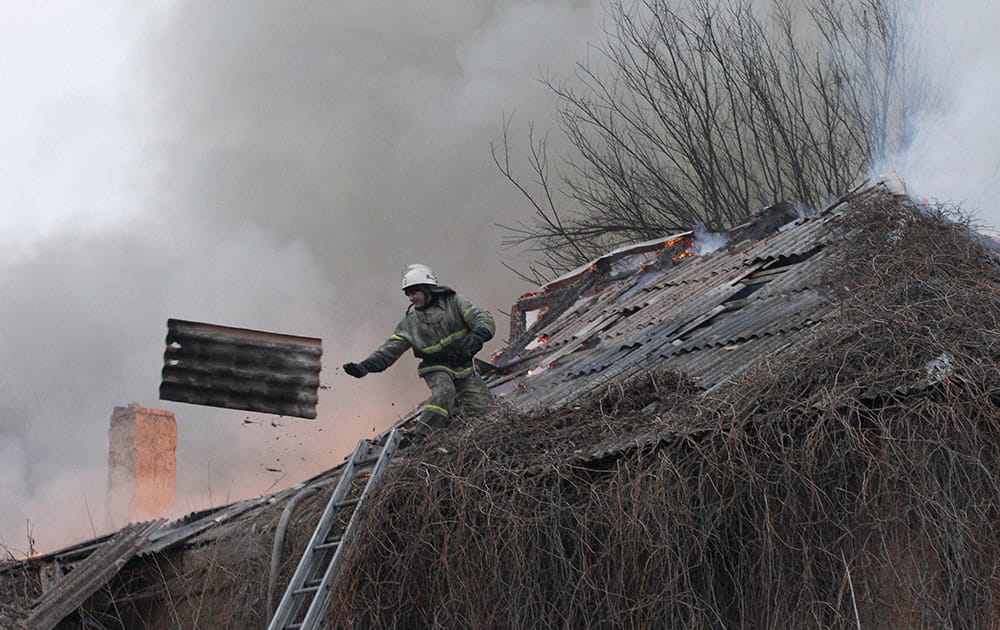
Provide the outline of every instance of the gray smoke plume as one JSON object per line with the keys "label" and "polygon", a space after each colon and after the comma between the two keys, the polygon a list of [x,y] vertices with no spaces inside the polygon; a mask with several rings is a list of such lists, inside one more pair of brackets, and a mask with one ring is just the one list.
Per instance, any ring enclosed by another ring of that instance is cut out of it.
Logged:
{"label": "gray smoke plume", "polygon": [[[101,532],[109,421],[113,407],[133,402],[174,411],[178,421],[178,514],[286,486],[339,463],[358,439],[384,429],[426,395],[410,357],[387,372],[357,381],[341,373],[340,363],[361,359],[389,335],[407,305],[399,289],[399,273],[408,262],[429,263],[442,280],[491,310],[499,322],[496,350],[507,333],[504,311],[526,287],[502,267],[497,222],[514,223],[525,217],[525,203],[496,173],[488,148],[507,114],[545,126],[552,117],[553,100],[537,79],[543,71],[566,75],[598,34],[602,12],[595,2],[207,3],[183,0],[140,11],[128,3],[53,9],[10,8],[19,18],[0,26],[0,65],[15,97],[0,100],[18,124],[0,127],[18,155],[8,155],[0,180],[8,193],[0,219],[0,358],[0,543],[24,552],[29,527],[39,548],[51,549]],[[323,389],[316,422],[160,402],[157,389],[168,316],[323,338]]]}
{"label": "gray smoke plume", "polygon": [[[916,112],[909,126],[912,130],[912,140],[906,149],[883,165],[875,165],[876,172],[894,169],[903,177],[911,194],[918,198],[961,204],[966,211],[975,213],[980,222],[994,228],[1000,225],[1000,208],[996,203],[1000,190],[1000,145],[995,141],[1000,135],[1000,119],[995,112],[995,94],[1000,84],[1000,46],[996,34],[1000,19],[1000,4],[986,0],[963,0],[959,2],[947,2],[943,0],[922,0],[913,4],[913,33],[915,46],[924,56],[925,71],[916,81],[924,81],[939,99],[924,110]],[[922,89],[922,85],[912,85],[910,89]]]}

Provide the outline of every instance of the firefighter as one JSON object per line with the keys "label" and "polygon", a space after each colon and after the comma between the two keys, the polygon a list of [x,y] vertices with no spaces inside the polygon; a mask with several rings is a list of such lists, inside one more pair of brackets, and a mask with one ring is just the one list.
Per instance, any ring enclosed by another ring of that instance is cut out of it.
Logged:
{"label": "firefighter", "polygon": [[456,399],[465,412],[484,412],[492,403],[491,395],[476,370],[473,357],[495,333],[495,323],[490,313],[475,306],[467,298],[448,287],[439,284],[435,273],[427,265],[411,264],[403,271],[402,288],[411,304],[392,335],[375,351],[359,363],[347,363],[342,366],[346,373],[357,378],[387,369],[408,349],[412,348],[415,356],[421,360],[417,370],[431,391],[431,396],[424,404],[414,429],[419,436],[448,425],[454,412]]}

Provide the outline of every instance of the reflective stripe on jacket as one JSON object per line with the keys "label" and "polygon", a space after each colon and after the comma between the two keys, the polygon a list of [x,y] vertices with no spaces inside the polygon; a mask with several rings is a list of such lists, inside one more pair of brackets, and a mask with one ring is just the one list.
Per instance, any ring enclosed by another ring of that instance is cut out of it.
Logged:
{"label": "reflective stripe on jacket", "polygon": [[412,348],[415,356],[422,360],[418,368],[418,374],[423,375],[433,371],[444,371],[455,377],[465,377],[473,372],[472,356],[468,352],[465,339],[476,327],[488,333],[487,341],[495,334],[495,323],[490,313],[477,307],[465,297],[444,286],[433,292],[434,300],[431,305],[423,309],[410,308],[389,338],[364,361],[371,372],[380,372],[389,367],[408,349]]}

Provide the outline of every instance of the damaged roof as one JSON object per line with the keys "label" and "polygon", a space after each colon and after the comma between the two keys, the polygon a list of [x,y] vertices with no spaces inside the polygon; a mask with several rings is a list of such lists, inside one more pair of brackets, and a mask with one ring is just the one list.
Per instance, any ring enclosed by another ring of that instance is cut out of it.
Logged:
{"label": "damaged roof", "polygon": [[[487,381],[493,393],[520,408],[565,405],[603,383],[625,379],[654,367],[672,369],[694,380],[706,392],[728,381],[767,356],[796,343],[802,333],[822,322],[832,307],[823,297],[826,263],[839,242],[850,236],[837,220],[861,192],[841,200],[813,216],[800,216],[787,203],[763,209],[748,222],[722,236],[688,232],[618,250],[543,287],[540,293],[523,296],[511,309],[511,346],[495,358],[496,371]],[[725,240],[725,246],[715,249],[708,247],[711,241]]]}
{"label": "damaged roof", "polygon": [[[804,216],[786,203],[759,210],[748,222],[718,236],[689,231],[615,250],[549,283],[537,293],[522,296],[511,310],[510,345],[493,360],[493,371],[485,379],[493,394],[522,409],[559,406],[572,402],[606,383],[619,382],[647,370],[669,368],[690,379],[707,393],[763,360],[797,344],[831,315],[832,304],[824,298],[827,264],[841,242],[850,238],[849,228],[837,220],[855,201],[871,194],[895,193],[903,203],[912,203],[893,186],[882,183],[842,198],[820,212]],[[127,558],[206,544],[228,527],[244,527],[262,511],[287,502],[297,494],[334,483],[342,465],[280,492],[196,513],[171,523],[158,523],[143,530],[141,538],[128,539]],[[120,542],[119,538],[109,536],[28,560],[44,572],[55,565],[60,572],[82,563],[97,550]],[[105,584],[103,576],[60,596],[77,599]],[[410,421],[412,413],[396,425]]]}

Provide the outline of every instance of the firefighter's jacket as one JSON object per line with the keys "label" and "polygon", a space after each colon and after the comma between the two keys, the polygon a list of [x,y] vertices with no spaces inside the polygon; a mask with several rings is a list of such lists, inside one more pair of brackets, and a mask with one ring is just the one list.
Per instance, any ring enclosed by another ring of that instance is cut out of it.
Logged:
{"label": "firefighter's jacket", "polygon": [[432,291],[434,297],[432,303],[424,309],[409,308],[391,336],[362,363],[370,372],[381,372],[390,366],[408,349],[412,348],[415,356],[422,360],[418,367],[418,374],[422,376],[431,372],[442,371],[459,378],[467,376],[473,372],[473,358],[467,350],[466,338],[475,329],[487,334],[483,341],[489,340],[495,334],[495,323],[490,313],[477,307],[462,295],[447,287],[438,287]]}

